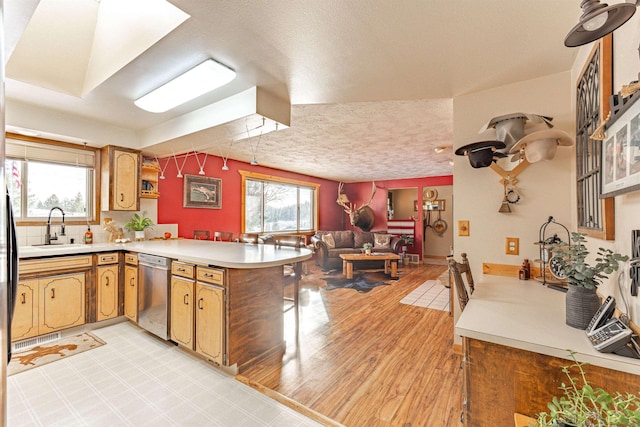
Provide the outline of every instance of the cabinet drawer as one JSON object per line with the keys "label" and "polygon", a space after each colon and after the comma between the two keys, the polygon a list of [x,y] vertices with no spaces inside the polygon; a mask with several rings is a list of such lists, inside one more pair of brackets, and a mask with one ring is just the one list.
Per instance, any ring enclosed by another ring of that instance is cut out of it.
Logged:
{"label": "cabinet drawer", "polygon": [[97,254],[97,265],[106,265],[111,264],[118,263],[118,254],[119,253],[116,252],[112,253],[101,253]]}
{"label": "cabinet drawer", "polygon": [[79,269],[92,267],[92,255],[87,255],[85,256],[62,257],[58,258],[48,258],[29,260],[21,260],[19,263],[19,273],[21,274],[43,272],[48,272],[75,268]]}
{"label": "cabinet drawer", "polygon": [[137,265],[138,263],[138,257],[136,253],[126,253],[125,256],[125,263],[128,264]]}
{"label": "cabinet drawer", "polygon": [[181,262],[177,262],[173,261],[171,267],[172,276],[173,275],[193,279],[195,271],[195,267],[194,265]]}
{"label": "cabinet drawer", "polygon": [[201,282],[209,283],[224,286],[224,270],[220,269],[205,267],[197,267],[197,280]]}

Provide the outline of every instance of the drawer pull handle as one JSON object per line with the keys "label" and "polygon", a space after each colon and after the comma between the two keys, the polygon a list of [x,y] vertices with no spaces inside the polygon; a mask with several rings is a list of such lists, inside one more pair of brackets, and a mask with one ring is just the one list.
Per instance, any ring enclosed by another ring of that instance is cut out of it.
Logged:
{"label": "drawer pull handle", "polygon": [[113,256],[109,256],[111,257],[103,257],[102,260],[103,262],[110,261],[115,261],[115,257]]}
{"label": "drawer pull handle", "polygon": [[21,293],[21,304],[26,304],[26,293],[22,292],[24,293]]}
{"label": "drawer pull handle", "polygon": [[180,267],[176,269],[181,272],[186,272],[186,269],[184,268]]}
{"label": "drawer pull handle", "polygon": [[106,277],[105,280],[105,286],[109,286],[109,277]]}
{"label": "drawer pull handle", "polygon": [[124,193],[121,193],[120,201],[123,202],[124,202]]}
{"label": "drawer pull handle", "polygon": [[188,298],[189,294],[185,294],[184,297],[184,303],[185,305],[189,305],[189,303]]}
{"label": "drawer pull handle", "polygon": [[52,288],[51,291],[51,299],[55,299],[55,288]]}
{"label": "drawer pull handle", "polygon": [[198,309],[202,310],[203,308],[202,304],[203,298],[200,298],[198,301]]}
{"label": "drawer pull handle", "polygon": [[133,276],[130,280],[130,286],[135,286],[135,282],[134,284],[135,279]]}

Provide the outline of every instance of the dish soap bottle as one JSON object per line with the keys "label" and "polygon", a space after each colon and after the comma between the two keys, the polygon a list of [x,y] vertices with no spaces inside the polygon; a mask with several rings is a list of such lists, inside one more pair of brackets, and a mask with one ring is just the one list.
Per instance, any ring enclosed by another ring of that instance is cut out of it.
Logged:
{"label": "dish soap bottle", "polygon": [[530,278],[530,265],[528,259],[524,259],[522,266],[519,271],[519,279],[522,280],[529,280]]}
{"label": "dish soap bottle", "polygon": [[89,224],[84,236],[84,243],[87,244],[92,244],[93,242],[93,234],[91,230]]}

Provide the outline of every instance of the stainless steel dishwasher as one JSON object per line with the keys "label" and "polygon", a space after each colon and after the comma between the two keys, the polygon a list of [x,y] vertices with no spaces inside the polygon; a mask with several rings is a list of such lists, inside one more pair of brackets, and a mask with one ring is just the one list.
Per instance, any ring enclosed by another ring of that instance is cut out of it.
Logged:
{"label": "stainless steel dishwasher", "polygon": [[141,253],[138,255],[139,275],[138,300],[138,325],[151,333],[165,340],[169,340],[169,302],[170,270],[171,260],[163,257]]}

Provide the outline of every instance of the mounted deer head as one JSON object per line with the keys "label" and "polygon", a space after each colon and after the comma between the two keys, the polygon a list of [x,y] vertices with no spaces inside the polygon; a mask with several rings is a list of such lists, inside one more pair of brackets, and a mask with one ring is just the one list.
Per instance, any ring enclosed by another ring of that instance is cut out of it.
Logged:
{"label": "mounted deer head", "polygon": [[373,211],[369,206],[376,192],[375,182],[372,182],[372,193],[369,201],[356,209],[354,204],[350,203],[348,197],[342,192],[344,183],[340,182],[338,189],[338,198],[336,201],[337,204],[343,207],[345,212],[349,215],[351,225],[358,227],[364,231],[370,231],[374,224],[374,220],[375,216]]}

